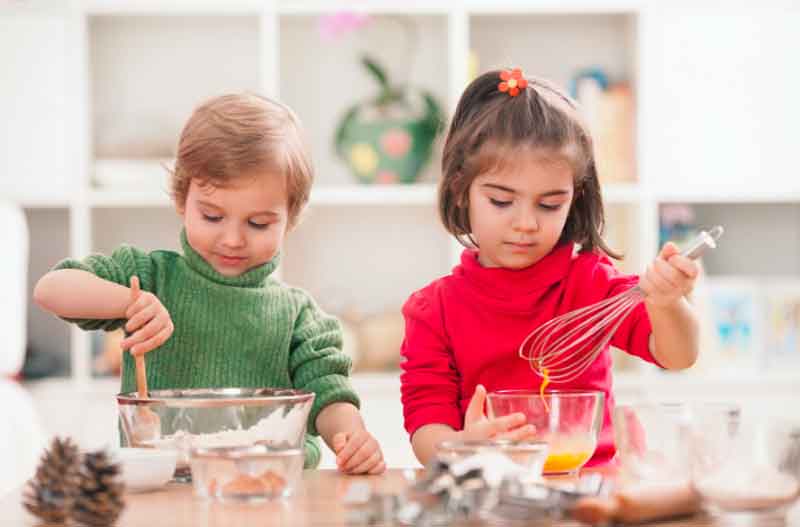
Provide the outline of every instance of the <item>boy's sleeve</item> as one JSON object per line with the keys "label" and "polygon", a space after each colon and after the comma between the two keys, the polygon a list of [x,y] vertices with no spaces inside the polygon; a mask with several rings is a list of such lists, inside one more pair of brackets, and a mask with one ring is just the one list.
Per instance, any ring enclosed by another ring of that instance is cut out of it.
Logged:
{"label": "boy's sleeve", "polygon": [[459,409],[460,385],[460,377],[456,369],[444,329],[441,314],[435,307],[436,302],[426,297],[433,293],[429,290],[422,290],[413,294],[402,308],[406,323],[404,339],[401,350],[402,359],[401,390],[405,428],[410,437],[422,426],[435,423],[447,425],[459,431],[464,423]]}
{"label": "boy's sleeve", "polygon": [[[143,251],[127,245],[122,245],[113,252],[111,256],[96,254],[91,255],[82,260],[66,259],[57,264],[52,270],[73,269],[85,271],[105,280],[128,287],[133,276],[139,276],[141,289],[152,292],[154,288],[154,266],[151,256]],[[75,323],[84,330],[103,330],[110,331],[122,327],[126,321],[125,319],[80,319],[64,318],[68,322]]]}
{"label": "boy's sleeve", "polygon": [[316,419],[319,413],[325,406],[337,402],[348,402],[360,408],[360,401],[349,380],[352,361],[342,350],[342,331],[338,320],[320,310],[311,298],[301,292],[303,297],[299,313],[294,325],[289,361],[290,375],[294,388],[315,392],[315,399],[308,420],[308,432],[317,436]]}

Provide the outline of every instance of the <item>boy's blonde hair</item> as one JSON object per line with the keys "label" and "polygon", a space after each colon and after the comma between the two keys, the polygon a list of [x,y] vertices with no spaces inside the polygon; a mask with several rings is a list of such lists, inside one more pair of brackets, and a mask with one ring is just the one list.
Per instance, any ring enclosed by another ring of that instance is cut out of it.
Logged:
{"label": "boy's blonde hair", "polygon": [[288,226],[295,225],[308,200],[313,179],[313,167],[299,119],[287,106],[262,96],[248,93],[217,96],[204,102],[195,109],[183,129],[180,137],[175,167],[172,173],[170,192],[178,207],[184,207],[191,179],[198,179],[204,185],[222,187],[253,170],[265,170],[285,177],[287,190]]}

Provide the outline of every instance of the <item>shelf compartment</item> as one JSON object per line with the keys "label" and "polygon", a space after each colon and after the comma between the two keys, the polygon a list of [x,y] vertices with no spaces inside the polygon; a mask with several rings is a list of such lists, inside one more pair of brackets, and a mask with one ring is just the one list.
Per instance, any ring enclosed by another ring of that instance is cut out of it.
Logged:
{"label": "shelf compartment", "polygon": [[74,152],[81,150],[83,128],[74,122],[80,97],[75,86],[80,85],[79,64],[70,51],[75,44],[70,25],[57,13],[35,12],[32,6],[5,2],[0,9],[0,63],[2,67],[2,79],[0,85],[0,196],[27,204],[62,204],[59,200],[52,200],[47,190],[66,190],[80,183],[76,176]]}
{"label": "shelf compartment", "polygon": [[796,276],[800,267],[800,239],[796,229],[800,222],[800,204],[778,203],[721,204],[717,203],[694,203],[689,208],[694,215],[693,224],[702,228],[709,228],[715,225],[723,225],[725,232],[716,249],[708,251],[703,256],[704,266],[709,275],[730,275],[760,277]]}
{"label": "shelf compartment", "polygon": [[29,233],[29,258],[27,282],[28,292],[27,326],[29,354],[27,368],[34,368],[41,371],[53,369],[48,376],[69,376],[71,371],[70,350],[70,328],[66,323],[41,309],[33,301],[33,290],[38,280],[60,261],[69,255],[69,211],[66,207],[57,209],[25,210]]}
{"label": "shelf compartment", "polygon": [[94,208],[91,214],[92,242],[92,251],[109,255],[122,243],[129,244],[146,251],[161,249],[180,251],[180,233],[182,226],[181,218],[170,208],[146,206],[142,207],[119,208],[115,206]]}
{"label": "shelf compartment", "polygon": [[182,126],[196,104],[206,98],[228,92],[259,91],[259,16],[171,16],[111,15],[105,14],[89,16],[90,82],[92,96],[91,115],[94,158],[148,158],[173,156]]}
{"label": "shelf compartment", "polygon": [[[387,70],[391,82],[431,91],[443,109],[448,108],[448,19],[445,15],[372,16],[367,25],[328,41],[319,32],[320,17],[308,15],[281,15],[279,19],[280,28],[280,98],[298,113],[307,133],[320,185],[341,185],[354,183],[356,179],[336,154],[334,144],[335,133],[340,120],[352,105],[377,96],[379,89],[360,62],[361,52],[367,52]],[[434,182],[439,171],[442,136],[441,134],[434,146],[433,156],[420,175],[419,182]]]}
{"label": "shelf compartment", "polygon": [[317,208],[310,211],[294,232],[288,234],[281,268],[285,282],[307,289],[326,309],[339,313],[353,307],[363,314],[379,313],[388,310],[397,311],[411,293],[435,279],[448,273],[452,264],[452,258],[449,237],[439,223],[435,208],[401,207],[388,208],[375,206],[351,208]]}
{"label": "shelf compartment", "polygon": [[609,84],[609,90],[580,90],[579,109],[594,137],[596,159],[601,183],[632,183],[638,180],[636,152],[635,124],[637,112],[637,66],[636,51],[638,19],[635,11],[608,13],[571,13],[567,10],[560,12],[484,14],[473,14],[470,18],[470,47],[473,55],[474,67],[473,75],[496,69],[520,67],[527,76],[547,79],[568,92],[572,92],[577,79],[592,78],[589,72],[602,71]]}
{"label": "shelf compartment", "polygon": [[470,42],[479,62],[478,71],[515,66],[521,67],[527,75],[546,78],[566,88],[574,74],[588,66],[599,67],[606,71],[612,80],[635,80],[636,62],[635,56],[636,22],[637,18],[635,12],[611,14],[605,13],[553,14],[475,14],[470,19],[471,37]]}

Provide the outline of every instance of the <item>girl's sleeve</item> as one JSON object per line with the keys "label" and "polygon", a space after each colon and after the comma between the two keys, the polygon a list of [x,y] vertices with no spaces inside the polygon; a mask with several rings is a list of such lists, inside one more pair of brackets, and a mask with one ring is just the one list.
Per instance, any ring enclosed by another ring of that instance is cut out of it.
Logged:
{"label": "girl's sleeve", "polygon": [[[646,361],[660,366],[649,349],[649,344],[652,327],[644,302],[638,302],[618,328],[611,340],[611,345],[625,351],[630,354],[641,358]],[[600,277],[603,281],[607,291],[606,298],[620,294],[638,285],[639,277],[635,275],[627,275],[620,272],[607,259],[601,261],[598,267]]]}
{"label": "girl's sleeve", "polygon": [[[69,269],[75,269],[85,271],[105,280],[128,287],[133,276],[139,276],[141,290],[153,292],[155,285],[155,266],[150,254],[128,245],[122,245],[113,252],[111,256],[96,254],[91,255],[82,260],[66,259],[57,264],[52,270]],[[69,322],[74,323],[84,330],[102,330],[111,331],[122,327],[127,319],[81,319],[63,318]]]}
{"label": "girl's sleeve", "polygon": [[308,295],[295,289],[295,294],[302,295],[299,313],[294,325],[289,361],[290,374],[294,388],[315,392],[315,399],[308,420],[308,432],[317,436],[316,419],[320,411],[328,405],[337,402],[348,402],[360,408],[360,401],[349,380],[352,363],[351,359],[342,350],[342,329],[337,319],[323,312]]}
{"label": "girl's sleeve", "polygon": [[464,424],[459,409],[459,375],[456,369],[441,315],[432,287],[415,293],[408,299],[403,308],[403,314],[405,318],[405,335],[401,350],[402,359],[401,390],[405,429],[411,437],[421,427],[428,424],[445,424],[459,431]]}

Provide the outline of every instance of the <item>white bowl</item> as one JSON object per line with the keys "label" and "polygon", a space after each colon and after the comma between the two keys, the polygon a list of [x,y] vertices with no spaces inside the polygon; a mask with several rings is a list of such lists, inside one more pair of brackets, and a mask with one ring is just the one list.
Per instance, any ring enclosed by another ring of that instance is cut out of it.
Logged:
{"label": "white bowl", "polygon": [[137,491],[152,490],[161,487],[171,480],[177,464],[178,451],[169,449],[137,448],[120,448],[113,451],[113,457],[121,464],[121,475],[128,491]]}

